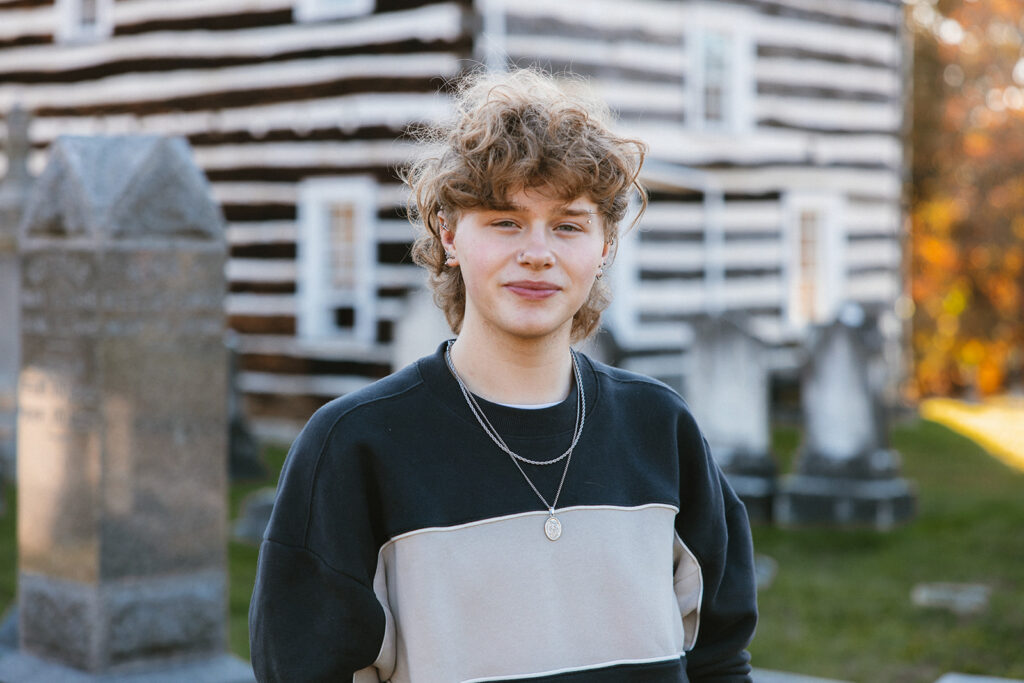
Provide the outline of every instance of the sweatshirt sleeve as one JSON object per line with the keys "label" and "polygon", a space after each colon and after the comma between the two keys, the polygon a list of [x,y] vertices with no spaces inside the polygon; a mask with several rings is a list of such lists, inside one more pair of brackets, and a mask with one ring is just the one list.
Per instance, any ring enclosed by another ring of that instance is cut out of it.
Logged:
{"label": "sweatshirt sleeve", "polygon": [[681,468],[681,509],[676,521],[677,533],[698,562],[702,582],[696,620],[699,625],[695,644],[686,654],[688,676],[692,682],[737,683],[751,681],[749,655],[745,649],[753,637],[757,616],[752,540],[745,508],[710,455],[710,448],[688,414],[680,426]]}
{"label": "sweatshirt sleeve", "polygon": [[359,444],[340,433],[342,417],[329,406],[315,414],[291,447],[280,478],[274,509],[260,549],[256,580],[249,610],[251,659],[258,682],[286,681],[290,683],[365,680],[366,671],[378,659],[385,636],[386,615],[373,589],[379,543],[375,540],[373,517],[374,492]]}

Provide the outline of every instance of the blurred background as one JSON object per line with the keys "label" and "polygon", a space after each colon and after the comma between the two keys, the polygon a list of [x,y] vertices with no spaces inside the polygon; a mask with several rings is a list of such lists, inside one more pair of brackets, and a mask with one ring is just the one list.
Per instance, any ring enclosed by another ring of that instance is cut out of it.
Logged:
{"label": "blurred background", "polygon": [[[166,551],[144,576],[202,568],[227,577],[227,640],[211,650],[248,658],[246,615],[259,539],[288,444],[315,409],[424,355],[450,334],[408,255],[414,232],[399,171],[416,150],[410,133],[450,116],[449,92],[467,70],[532,66],[584,78],[618,115],[617,130],[651,145],[642,177],[651,204],[636,228],[621,237],[610,276],[615,298],[587,352],[609,363],[657,377],[679,390],[691,405],[754,521],[763,618],[751,650],[756,667],[848,681],[934,681],[953,673],[1024,678],[1024,79],[1024,4],[1018,0],[673,0],[0,0],[0,441],[7,509],[0,523],[0,603],[17,607],[17,585],[44,575],[98,586],[107,580],[104,542],[132,554],[182,514],[147,512],[145,497],[163,490],[168,512],[184,499],[178,475],[212,482],[203,462],[167,468],[135,455],[142,433],[162,435],[155,454],[210,428],[197,396],[211,392],[223,399],[224,439],[195,442],[208,462],[228,461],[230,478],[210,493],[228,500],[210,547],[227,544],[227,554]],[[103,642],[79,657],[46,642],[46,622],[26,640],[25,604],[0,629],[5,647],[97,672],[113,665]],[[65,568],[77,561],[52,533],[39,542],[36,521],[98,508],[98,532],[84,532],[98,572],[84,577]],[[128,329],[140,329],[116,397],[83,357]],[[190,339],[221,329],[227,361],[214,366],[169,349],[156,362],[143,354],[159,339]],[[77,428],[88,404],[103,407],[94,463],[64,441],[52,459],[54,424]],[[124,281],[102,277],[106,255],[82,267],[84,254],[129,253]],[[140,427],[132,391],[176,406]],[[84,311],[106,320],[139,313],[130,325],[83,328],[66,322]],[[165,651],[189,653],[207,636],[161,636]],[[150,520],[142,531],[105,523],[115,498],[120,515]],[[136,498],[112,497],[107,481],[147,482]],[[179,379],[146,370],[150,363],[181,369]],[[226,380],[184,382],[188,371]],[[154,292],[124,297],[144,281]],[[87,508],[60,507],[72,496]]]}

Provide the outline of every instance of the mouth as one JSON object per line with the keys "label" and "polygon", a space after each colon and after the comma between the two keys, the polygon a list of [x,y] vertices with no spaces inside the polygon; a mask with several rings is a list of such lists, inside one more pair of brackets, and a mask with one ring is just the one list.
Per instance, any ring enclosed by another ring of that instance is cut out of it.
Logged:
{"label": "mouth", "polygon": [[504,285],[506,289],[523,298],[531,300],[539,300],[547,298],[557,293],[561,288],[554,284],[542,281],[513,281]]}

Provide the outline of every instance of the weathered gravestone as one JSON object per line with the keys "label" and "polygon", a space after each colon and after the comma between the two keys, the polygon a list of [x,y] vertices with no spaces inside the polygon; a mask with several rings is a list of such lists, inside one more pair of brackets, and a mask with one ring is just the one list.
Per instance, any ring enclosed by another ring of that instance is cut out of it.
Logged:
{"label": "weathered gravestone", "polygon": [[252,492],[245,497],[241,503],[239,517],[233,525],[232,536],[235,540],[256,545],[260,544],[270,520],[271,515],[276,499],[276,487],[263,487]]}
{"label": "weathered gravestone", "polygon": [[804,437],[795,473],[782,479],[775,502],[775,520],[782,525],[816,524],[842,526],[865,526],[883,530],[910,519],[914,512],[914,495],[910,484],[900,476],[899,454],[886,447],[884,426],[880,422],[884,413],[868,376],[871,359],[858,328],[837,321],[817,330],[801,385]]}
{"label": "weathered gravestone", "polygon": [[741,321],[729,316],[707,316],[695,320],[695,338],[689,352],[690,366],[687,376],[687,401],[692,407],[710,445],[712,454],[745,504],[751,520],[770,521],[777,469],[771,453],[771,438],[769,416],[769,379],[763,343],[747,331]]}
{"label": "weathered gravestone", "polygon": [[225,247],[221,217],[184,140],[153,137],[59,138],[27,205],[21,231],[23,356],[19,386],[18,463],[19,622],[20,650],[0,658],[0,681],[252,681],[249,665],[226,654],[226,596],[227,360],[224,342]]}
{"label": "weathered gravestone", "polygon": [[433,353],[441,342],[454,336],[443,313],[434,302],[431,291],[425,287],[416,290],[407,298],[403,314],[395,323],[392,346],[391,363],[394,372],[422,357]]}
{"label": "weathered gravestone", "polygon": [[20,366],[19,294],[20,288],[20,273],[17,249],[17,231],[23,207],[33,182],[28,170],[27,161],[30,146],[29,133],[29,117],[22,109],[14,108],[6,116],[7,138],[6,150],[7,173],[0,185],[0,475],[13,481],[15,468],[17,379]]}

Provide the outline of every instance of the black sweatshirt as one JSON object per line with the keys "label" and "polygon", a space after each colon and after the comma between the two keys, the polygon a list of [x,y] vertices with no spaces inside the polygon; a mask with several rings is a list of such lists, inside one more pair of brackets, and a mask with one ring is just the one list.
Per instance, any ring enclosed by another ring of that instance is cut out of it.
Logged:
{"label": "black sweatshirt", "polygon": [[[330,681],[440,683],[483,681],[678,683],[688,681],[750,681],[747,647],[757,622],[752,550],[746,511],[717,468],[686,404],[673,390],[651,379],[580,358],[586,403],[585,426],[571,460],[556,514],[563,527],[560,539],[551,542],[543,531],[548,512],[508,456],[493,443],[475,419],[445,363],[442,345],[437,352],[374,384],[333,401],[316,412],[292,446],[279,482],[277,501],[260,551],[259,568],[249,614],[252,662],[259,681]],[[534,460],[550,459],[569,447],[576,419],[576,387],[563,403],[534,411],[477,400],[512,450]],[[565,462],[542,466],[525,465],[527,475],[550,502],[555,495]]]}

